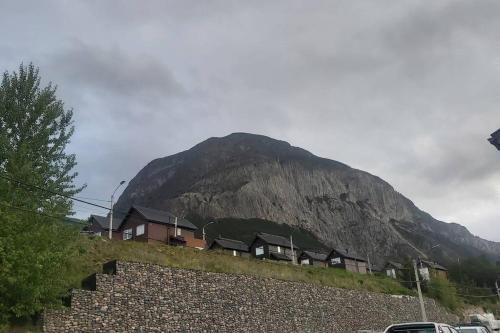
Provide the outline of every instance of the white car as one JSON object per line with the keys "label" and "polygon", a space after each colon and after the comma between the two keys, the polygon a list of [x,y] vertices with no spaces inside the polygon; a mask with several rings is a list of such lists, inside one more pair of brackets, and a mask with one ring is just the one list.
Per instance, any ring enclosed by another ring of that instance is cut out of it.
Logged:
{"label": "white car", "polygon": [[384,333],[460,333],[455,328],[449,325],[445,324],[430,322],[416,322],[412,323],[408,323],[396,324],[387,327]]}
{"label": "white car", "polygon": [[459,333],[490,333],[490,332],[486,327],[478,325],[467,325],[461,326],[463,325],[456,327]]}

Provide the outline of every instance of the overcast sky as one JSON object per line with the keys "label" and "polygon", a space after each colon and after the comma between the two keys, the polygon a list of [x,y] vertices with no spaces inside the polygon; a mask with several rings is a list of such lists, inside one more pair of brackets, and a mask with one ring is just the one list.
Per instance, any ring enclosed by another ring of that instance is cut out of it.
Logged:
{"label": "overcast sky", "polygon": [[[76,133],[68,150],[77,154],[79,181],[89,186],[80,196],[106,199],[121,179],[129,180],[150,160],[184,150],[211,136],[224,136],[233,132],[249,132],[267,135],[380,176],[424,210],[441,220],[462,223],[473,233],[488,239],[500,241],[500,153],[485,140],[500,125],[500,1],[424,1],[420,0],[366,1],[104,1],[1,1],[0,5],[0,70],[16,70],[20,62],[31,62],[40,67],[41,75],[59,86],[58,95],[75,114]],[[78,204],[75,208],[80,216],[105,212]]]}

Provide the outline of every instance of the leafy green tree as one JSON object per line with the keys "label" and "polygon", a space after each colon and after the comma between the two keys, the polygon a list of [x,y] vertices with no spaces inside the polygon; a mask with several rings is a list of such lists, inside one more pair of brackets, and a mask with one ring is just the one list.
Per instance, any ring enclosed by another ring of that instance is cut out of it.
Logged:
{"label": "leafy green tree", "polygon": [[[56,88],[51,83],[42,88],[38,69],[31,64],[27,66],[21,64],[17,72],[4,72],[0,88],[0,325],[12,319],[32,316],[48,305],[58,303],[62,294],[66,293],[65,267],[73,252],[73,246],[77,232],[72,228],[67,227],[62,221],[71,212],[72,204],[70,199],[52,193],[59,193],[71,196],[82,190],[74,185],[74,180],[77,174],[71,171],[76,166],[75,155],[66,153],[66,147],[74,131],[72,110],[65,110],[63,102],[56,97]],[[21,183],[34,185],[52,192],[41,191]]]}

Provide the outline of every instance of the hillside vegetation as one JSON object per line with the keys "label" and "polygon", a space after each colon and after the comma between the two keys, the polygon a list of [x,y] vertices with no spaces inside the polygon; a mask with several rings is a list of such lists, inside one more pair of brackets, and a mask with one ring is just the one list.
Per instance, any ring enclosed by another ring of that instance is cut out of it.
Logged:
{"label": "hillside vegetation", "polygon": [[355,274],[339,269],[296,266],[252,259],[236,257],[214,251],[202,251],[194,249],[161,245],[154,245],[137,242],[109,241],[99,237],[93,239],[81,237],[79,255],[74,258],[71,270],[72,287],[79,287],[82,279],[95,272],[101,270],[103,263],[114,259],[163,265],[177,268],[192,269],[214,272],[241,274],[292,281],[297,281],[341,288],[354,289],[361,289],[369,291],[393,294],[413,295],[412,291],[405,288],[394,280],[384,277]]}

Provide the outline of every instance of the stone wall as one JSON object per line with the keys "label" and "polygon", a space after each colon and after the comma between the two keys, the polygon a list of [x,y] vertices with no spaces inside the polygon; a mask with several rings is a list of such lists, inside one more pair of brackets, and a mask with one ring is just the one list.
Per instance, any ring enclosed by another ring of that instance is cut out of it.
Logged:
{"label": "stone wall", "polygon": [[[302,283],[247,276],[179,269],[139,263],[115,262],[111,267],[112,274],[97,274],[85,283],[91,290],[73,290],[70,309],[45,311],[43,322],[43,332],[328,332],[349,333],[364,329],[381,331],[388,325],[395,322],[418,321],[420,314],[418,299],[412,297],[394,296],[356,290],[348,290]],[[449,314],[432,300],[426,299],[427,311],[431,321],[452,322],[457,318]]]}

